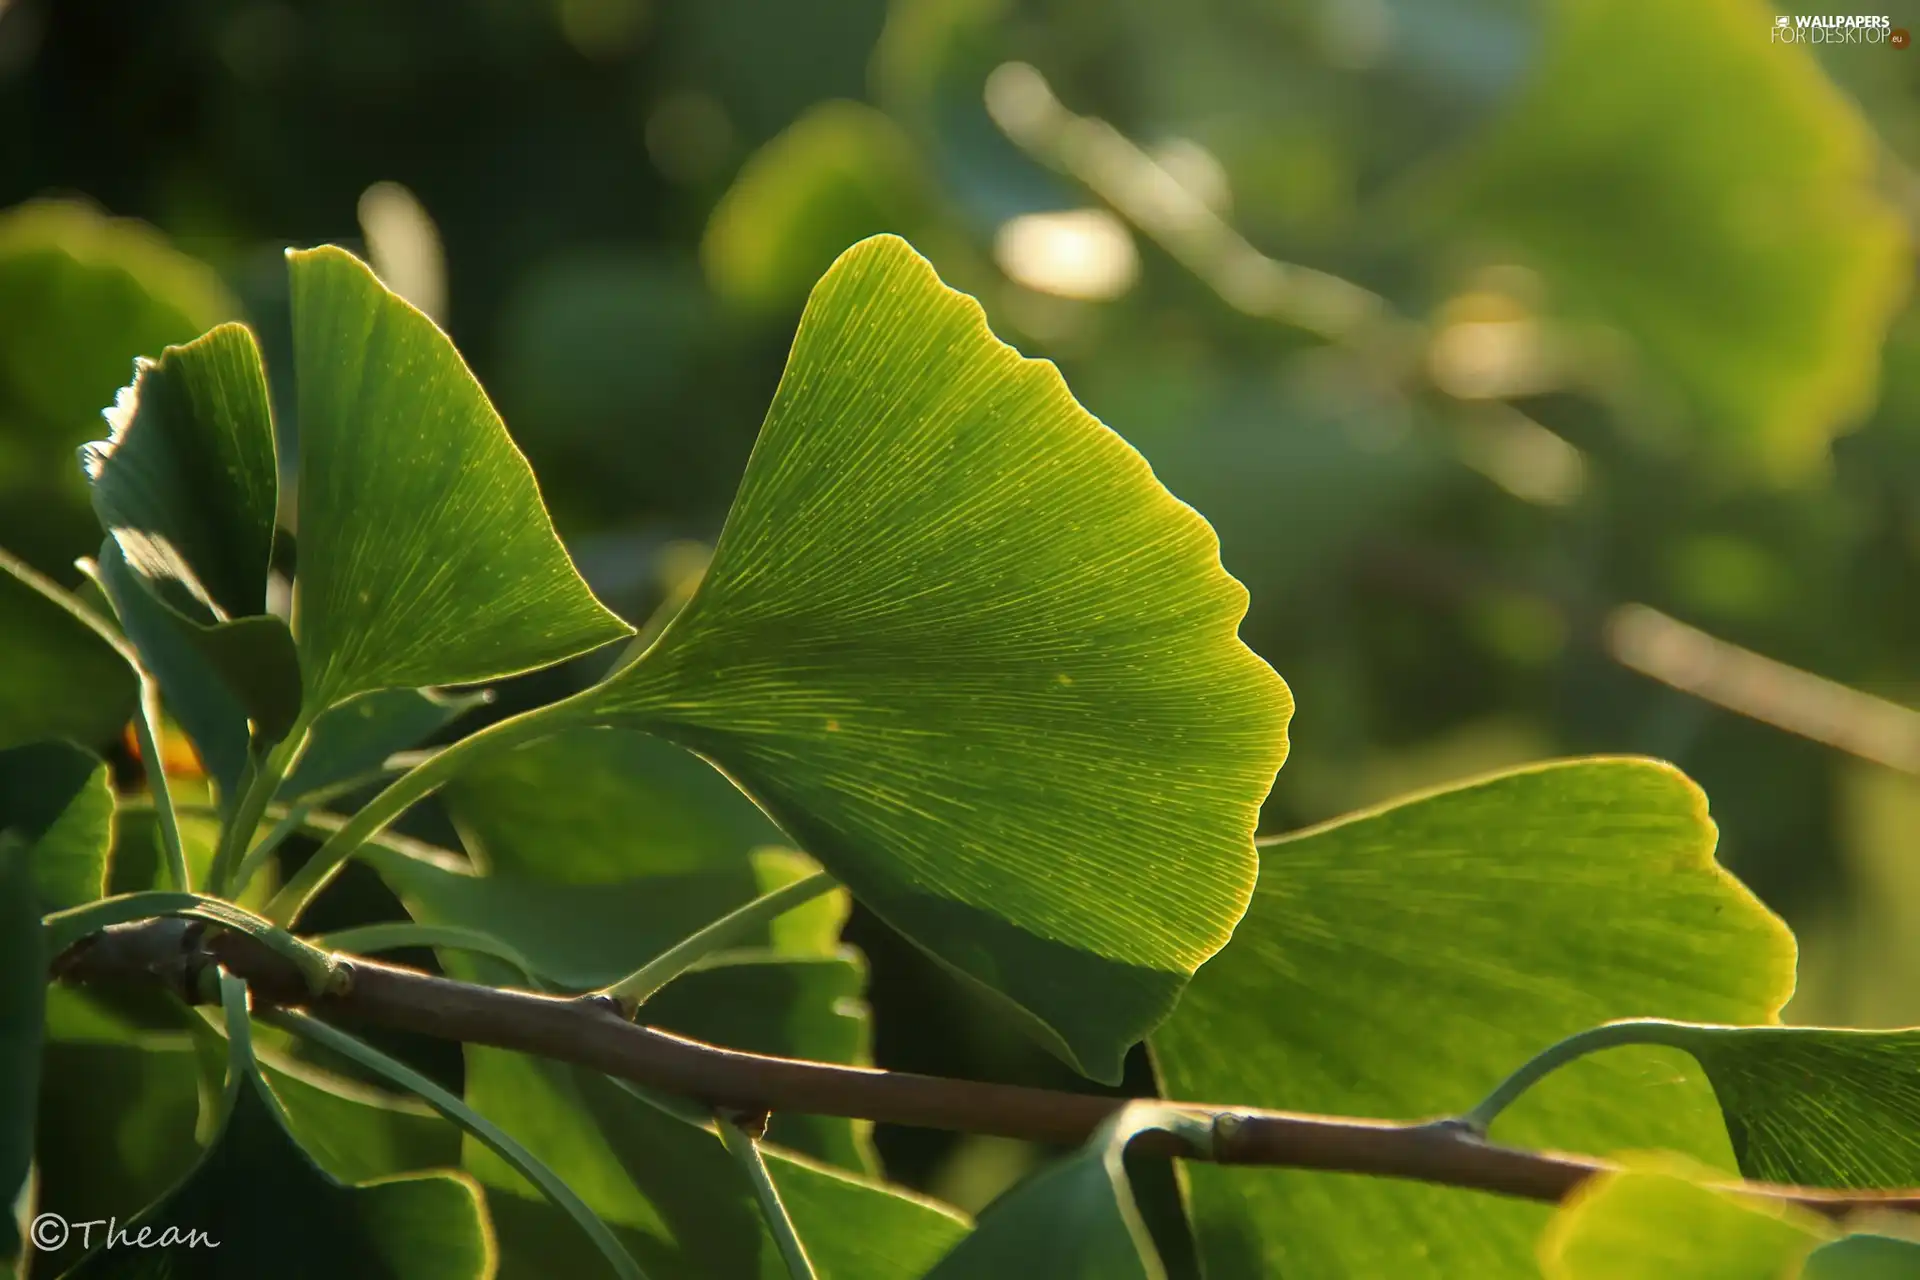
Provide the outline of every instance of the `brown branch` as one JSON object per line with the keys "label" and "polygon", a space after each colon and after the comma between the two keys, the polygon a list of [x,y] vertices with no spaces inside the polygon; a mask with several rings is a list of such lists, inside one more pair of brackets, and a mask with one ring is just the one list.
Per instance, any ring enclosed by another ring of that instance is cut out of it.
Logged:
{"label": "brown branch", "polygon": [[[1082,1143],[1127,1100],[1054,1090],[987,1083],[767,1056],[718,1047],[628,1022],[609,1003],[469,984],[358,957],[345,957],[351,977],[344,990],[314,998],[293,963],[243,934],[207,932],[178,920],[154,920],[106,929],[55,960],[53,976],[73,984],[160,984],[185,996],[195,991],[195,967],[217,962],[247,981],[257,1003],[304,1007],[330,1021],[369,1024],[512,1050],[603,1072],[717,1108],[830,1115],[1067,1145]],[[1206,1104],[1176,1104],[1213,1118],[1210,1150],[1163,1131],[1142,1134],[1136,1148],[1172,1157],[1409,1179],[1545,1202],[1561,1201],[1585,1180],[1615,1167],[1592,1157],[1520,1150],[1488,1142],[1453,1122],[1406,1123]],[[1867,1208],[1920,1211],[1920,1190],[1847,1192],[1739,1182],[1742,1191],[1791,1202],[1836,1217]]]}

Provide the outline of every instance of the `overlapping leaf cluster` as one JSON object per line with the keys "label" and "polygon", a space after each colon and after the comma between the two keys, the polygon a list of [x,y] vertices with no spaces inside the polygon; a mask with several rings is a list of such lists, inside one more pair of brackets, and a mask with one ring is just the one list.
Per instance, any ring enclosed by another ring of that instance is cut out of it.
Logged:
{"label": "overlapping leaf cluster", "polygon": [[[838,941],[849,894],[1094,1081],[1119,1082],[1128,1050],[1145,1041],[1167,1096],[1392,1117],[1459,1114],[1541,1048],[1615,1018],[1719,1024],[1582,1059],[1526,1096],[1495,1136],[1593,1152],[1663,1147],[1724,1173],[1839,1185],[1920,1181],[1909,1041],[1772,1027],[1794,980],[1791,935],[1713,860],[1714,829],[1699,791],[1669,766],[1632,758],[1561,762],[1488,778],[1255,846],[1258,808],[1287,752],[1288,689],[1235,635],[1247,594],[1221,567],[1214,533],[1123,440],[1078,406],[1053,366],[1021,358],[901,240],[879,236],[844,253],[817,286],[705,580],[659,634],[562,698],[407,757],[484,699],[447,692],[570,660],[633,635],[585,586],[553,531],[529,468],[445,335],[338,248],[292,253],[293,534],[279,528],[283,454],[254,337],[227,325],[143,363],[85,460],[104,536],[89,603],[21,571],[0,578],[27,623],[4,634],[34,678],[1,683],[0,1185],[25,1211],[79,1191],[58,1161],[102,1126],[54,1078],[127,1072],[145,1092],[94,1104],[161,1137],[97,1193],[137,1223],[183,1218],[276,1274],[563,1275],[920,1277],[1165,1274],[1122,1159],[1130,1136],[1190,1119],[1147,1103],[1121,1112],[1091,1148],[1019,1186],[978,1223],[883,1182],[858,1123],[782,1114],[743,1161],[729,1119],[571,1067],[469,1045],[457,1094],[370,1046],[293,1016],[256,1029],[238,983],[218,974],[219,1020],[175,1004],[130,1010],[45,984],[44,914],[62,930],[153,905],[258,931],[326,977],[324,957],[286,938],[351,857],[366,863],[408,914],[320,940],[344,949],[430,944],[447,972],[472,982],[623,992],[622,978],[726,914],[821,869],[845,890],[768,921],[646,999],[644,1020],[720,1044],[831,1062],[867,1060],[862,959]],[[1187,1191],[1192,1237],[1209,1275],[1529,1275],[1549,1211],[1440,1187],[1194,1166]],[[1659,1227],[1657,1204],[1608,1227],[1632,1175],[1592,1193],[1547,1231],[1546,1258],[1569,1277]],[[1841,1258],[1816,1231],[1733,1207],[1727,1233],[1762,1234],[1755,1257]],[[466,849],[448,852],[385,830],[409,805],[438,789]],[[133,714],[149,788],[113,790],[101,755]],[[209,795],[171,794],[163,739],[177,725],[206,765]],[[78,1259],[80,1274],[141,1274],[128,1253]],[[320,841],[306,862],[279,859],[295,832]]]}

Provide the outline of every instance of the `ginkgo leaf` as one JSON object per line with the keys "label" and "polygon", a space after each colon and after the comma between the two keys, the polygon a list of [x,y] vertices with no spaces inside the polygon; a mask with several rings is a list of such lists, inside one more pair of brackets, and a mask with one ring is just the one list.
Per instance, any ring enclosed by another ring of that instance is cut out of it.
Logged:
{"label": "ginkgo leaf", "polygon": [[1713,1026],[1663,1020],[1629,1020],[1605,1024],[1576,1034],[1548,1048],[1505,1083],[1481,1112],[1520,1095],[1553,1072],[1600,1048],[1629,1044],[1669,1046],[1691,1055],[1704,1070],[1720,1106],[1741,1172],[1751,1179],[1840,1188],[1898,1188],[1920,1184],[1920,1029],[1885,1031],[1795,1027]]}
{"label": "ginkgo leaf", "polygon": [[[615,882],[643,876],[743,866],[749,849],[784,842],[779,830],[719,772],[686,752],[646,733],[578,728],[475,763],[451,781],[441,795],[469,853],[488,871],[522,874],[565,883]],[[572,799],[563,806],[551,802],[561,787]]]}
{"label": "ginkgo leaf", "polygon": [[249,763],[255,727],[267,741],[284,736],[298,710],[299,666],[291,635],[283,620],[271,615],[257,615],[210,625],[195,623],[149,589],[127,563],[118,541],[104,539],[97,564],[99,586],[111,603],[120,624],[161,691],[165,704],[187,733],[225,801],[234,795]]}
{"label": "ginkgo leaf", "polygon": [[1076,403],[1051,364],[1023,359],[989,332],[977,302],[949,288],[905,242],[883,235],[849,249],[813,291],[781,383],[702,586],[646,655],[573,701],[571,715],[658,733],[714,761],[865,904],[938,959],[1004,997],[1070,1062],[1095,1077],[1118,1080],[1122,1052],[1167,1014],[1194,969],[1225,944],[1252,891],[1252,825],[1285,753],[1290,700],[1283,682],[1235,636],[1247,595],[1221,567],[1212,529],[1158,484],[1142,457]]}
{"label": "ginkgo leaf", "polygon": [[[1715,833],[1701,793],[1671,766],[1635,759],[1596,759],[1532,767],[1404,801],[1263,844],[1260,889],[1230,948],[1204,968],[1152,1044],[1168,1094],[1318,1112],[1410,1119],[1463,1113],[1538,1050],[1597,1022],[1641,1014],[1749,1024],[1772,1022],[1793,987],[1794,946],[1786,927],[1713,860]],[[1440,1187],[1310,1172],[1236,1170],[1197,1164],[1188,1169],[1197,1242],[1215,1280],[1272,1275],[1517,1278],[1533,1275],[1532,1243],[1548,1216],[1542,1206]],[[1709,1086],[1696,1066],[1670,1048],[1626,1047],[1583,1060],[1556,1074],[1493,1127],[1496,1140],[1587,1152],[1667,1148],[1731,1171],[1733,1161]]]}
{"label": "ginkgo leaf", "polygon": [[1132,1103],[1113,1116],[1077,1154],[1039,1172],[994,1202],[969,1235],[928,1274],[927,1280],[999,1280],[1018,1275],[1046,1276],[1054,1280],[1165,1280],[1166,1271],[1137,1207],[1122,1159],[1129,1140],[1145,1130],[1178,1126],[1179,1114],[1151,1103]]}
{"label": "ginkgo leaf", "polygon": [[[265,612],[278,495],[275,447],[259,350],[247,328],[230,323],[136,365],[136,377],[106,414],[113,433],[81,450],[95,510],[118,554],[101,556],[102,567],[119,564],[118,583],[105,585],[136,647],[158,649],[146,660],[171,700],[201,697],[203,684],[219,685],[241,713],[223,732],[243,740],[279,741],[293,725],[301,708],[301,676],[293,641],[284,621]],[[155,597],[151,602],[130,597],[131,583]],[[199,668],[197,677],[185,679],[186,665]],[[213,744],[209,753],[220,757],[225,744]]]}
{"label": "ginkgo leaf", "polygon": [[139,360],[135,378],[106,414],[112,434],[81,451],[101,525],[120,545],[129,565],[171,605],[202,621],[264,614],[278,496],[275,450],[264,371],[254,337],[243,325],[226,324],[185,345],[168,347],[157,360]]}
{"label": "ginkgo leaf", "polygon": [[92,754],[65,742],[42,742],[0,751],[0,830],[13,829],[27,845],[33,866],[39,912],[45,913],[80,905],[104,895],[108,859],[113,839],[115,804],[107,765]]}
{"label": "ginkgo leaf", "polygon": [[494,1274],[493,1242],[479,1188],[469,1177],[451,1170],[388,1177],[354,1185],[336,1180],[303,1149],[253,1055],[243,986],[221,973],[228,1040],[228,1077],[214,1140],[187,1176],[157,1202],[117,1225],[129,1241],[167,1241],[166,1247],[114,1244],[97,1231],[90,1252],[68,1275],[91,1280],[200,1274],[326,1278],[392,1275],[437,1280],[481,1280]]}
{"label": "ginkgo leaf", "polygon": [[380,689],[480,682],[544,666],[629,634],[631,629],[603,608],[581,580],[553,530],[529,467],[451,342],[426,316],[386,289],[366,266],[338,248],[289,253],[299,417],[300,469],[296,611],[308,713],[315,714],[354,695]]}
{"label": "ginkgo leaf", "polygon": [[1807,1258],[1800,1280],[1909,1280],[1920,1273],[1920,1241],[1868,1231],[1859,1231],[1816,1248]]}
{"label": "ginkgo leaf", "polygon": [[1635,1170],[1598,1178],[1555,1216],[1540,1244],[1540,1263],[1547,1280],[1787,1280],[1801,1274],[1801,1263],[1832,1231],[1828,1224],[1801,1210],[1709,1189],[1678,1173]]}

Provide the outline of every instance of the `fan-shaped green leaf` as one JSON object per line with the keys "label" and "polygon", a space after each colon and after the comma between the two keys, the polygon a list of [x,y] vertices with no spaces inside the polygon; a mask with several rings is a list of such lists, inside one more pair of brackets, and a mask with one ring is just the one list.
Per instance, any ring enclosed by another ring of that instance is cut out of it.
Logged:
{"label": "fan-shaped green leaf", "polygon": [[338,248],[290,253],[300,443],[298,635],[310,713],[376,689],[480,682],[550,664],[630,633],[585,587],[555,535],[529,468],[450,341],[427,317],[384,288],[364,265]]}
{"label": "fan-shaped green leaf", "polygon": [[[568,989],[589,990],[616,981],[697,929],[786,881],[793,855],[767,855],[733,868],[598,884],[553,883],[521,875],[475,875],[450,859],[436,859],[424,848],[411,857],[391,845],[369,849],[365,856],[420,923],[464,926],[499,938],[533,966],[540,976]],[[790,953],[818,955],[831,952],[837,940],[838,916],[831,918],[831,927],[807,940],[813,944]],[[774,945],[778,921],[767,928],[764,945]]]}
{"label": "fan-shaped green leaf", "polygon": [[0,830],[14,830],[29,847],[41,914],[81,905],[104,895],[108,859],[113,840],[115,805],[107,766],[94,755],[64,742],[40,742],[0,752]]}
{"label": "fan-shaped green leaf", "polygon": [[[454,926],[496,939],[537,977],[563,989],[590,990],[609,984],[721,915],[813,869],[806,859],[783,851],[765,850],[732,869],[659,876],[607,884],[554,883],[514,874],[475,876],[448,861],[376,846],[366,855],[418,922]],[[641,1021],[694,1038],[748,1051],[864,1065],[870,1062],[869,1016],[863,1000],[866,967],[858,955],[838,942],[847,896],[838,891],[768,923],[758,937],[742,939],[739,950],[720,953],[647,999]],[[844,1168],[865,1171],[873,1167],[868,1124],[839,1118],[780,1114],[774,1117],[771,1139]]]}
{"label": "fan-shaped green leaf", "polygon": [[[149,634],[158,627],[170,632],[162,651],[185,644],[199,655],[202,677],[222,684],[244,714],[237,731],[245,738],[249,720],[263,742],[285,736],[300,711],[302,681],[293,641],[283,621],[264,612],[278,494],[274,440],[260,355],[248,329],[229,323],[190,343],[167,348],[158,361],[137,361],[135,378],[106,413],[113,434],[82,450],[97,516],[116,546],[127,577],[155,596],[155,605],[128,599],[124,588],[113,596],[125,626]],[[177,699],[185,694],[177,661],[166,653],[147,662]]]}
{"label": "fan-shaped green leaf", "polygon": [[[1784,926],[1712,860],[1715,832],[1700,792],[1671,767],[1636,759],[1603,759],[1539,766],[1448,789],[1263,844],[1260,887],[1230,949],[1204,967],[1153,1045],[1169,1095],[1332,1113],[1411,1118],[1462,1113],[1536,1050],[1594,1022],[1638,1013],[1756,1024],[1772,1020],[1792,988],[1794,946]],[[1196,1165],[1189,1170],[1197,1241],[1215,1280],[1278,1274],[1504,1278],[1532,1275],[1531,1246],[1547,1215],[1539,1206],[1443,1188],[1306,1172],[1246,1171]],[[1557,1075],[1493,1130],[1500,1140],[1601,1153],[1627,1148],[1671,1148],[1730,1169],[1732,1161],[1706,1080],[1672,1049],[1625,1048],[1583,1061]]]}
{"label": "fan-shaped green leaf", "polygon": [[186,345],[168,347],[157,361],[143,359],[136,364],[136,376],[107,413],[112,435],[82,450],[101,527],[119,542],[129,565],[174,606],[191,617],[234,618],[264,613],[278,497],[275,450],[264,371],[253,336],[243,325],[224,324]]}
{"label": "fan-shaped green leaf", "polygon": [[1235,637],[1246,593],[1222,570],[1212,530],[1157,483],[1143,458],[1074,402],[1056,371],[996,341],[973,300],[948,288],[902,240],[880,236],[848,250],[816,288],[732,511],[700,590],[648,653],[574,701],[579,715],[661,734],[715,761],[861,900],[933,955],[1023,1009],[1065,1058],[1093,1076],[1117,1080],[1123,1051],[1165,1015],[1195,967],[1225,944],[1252,887],[1251,828],[1286,749],[1286,686]]}
{"label": "fan-shaped green leaf", "polygon": [[118,543],[110,537],[103,542],[97,564],[98,581],[141,662],[158,685],[167,708],[191,738],[209,776],[218,784],[223,804],[232,798],[249,765],[255,709],[276,716],[276,722],[263,727],[265,737],[284,732],[288,725],[277,722],[288,680],[298,683],[298,660],[286,623],[271,615],[258,615],[211,626],[197,625],[148,589],[127,562]]}
{"label": "fan-shaped green leaf", "polygon": [[1801,1262],[1831,1231],[1820,1219],[1774,1204],[1712,1190],[1674,1173],[1637,1171],[1601,1177],[1557,1213],[1540,1244],[1540,1261],[1547,1280],[1786,1280],[1801,1273]]}

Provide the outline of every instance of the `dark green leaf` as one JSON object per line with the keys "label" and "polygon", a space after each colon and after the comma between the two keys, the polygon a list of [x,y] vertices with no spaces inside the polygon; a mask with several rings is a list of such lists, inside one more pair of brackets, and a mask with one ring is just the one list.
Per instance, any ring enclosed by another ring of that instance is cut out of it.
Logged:
{"label": "dark green leaf", "polygon": [[291,1133],[307,1155],[333,1177],[345,1183],[359,1183],[406,1172],[458,1166],[460,1158],[460,1130],[416,1100],[403,1098],[296,1063],[262,1063],[262,1071],[276,1098],[282,1103]]}
{"label": "dark green leaf", "polygon": [[490,934],[507,943],[544,977],[565,988],[590,989],[614,982],[695,930],[785,881],[790,858],[757,859],[726,872],[717,870],[593,885],[554,883],[521,876],[477,876],[450,857],[436,859],[429,850],[410,857],[391,848],[372,847],[363,854],[421,923],[458,925]]}
{"label": "dark green leaf", "polygon": [[[249,766],[251,743],[248,708],[231,680],[213,660],[220,647],[203,628],[196,636],[196,625],[149,591],[126,563],[118,543],[109,537],[102,543],[98,565],[99,582],[127,636],[139,652],[141,662],[158,685],[166,707],[185,730],[209,776],[216,782],[223,804],[231,800]],[[294,660],[283,622],[263,616],[228,625],[262,631],[279,631],[283,657]],[[241,639],[236,656],[246,663],[273,651],[273,644],[253,644],[258,635]]]}
{"label": "dark green leaf", "polygon": [[364,265],[337,248],[290,253],[300,449],[298,617],[308,708],[314,713],[370,690],[480,682],[547,665],[631,633],[629,628],[601,607],[582,582],[555,535],[528,466],[452,344],[425,316],[385,289]]}
{"label": "dark green leaf", "polygon": [[15,830],[30,849],[40,913],[62,910],[101,897],[105,891],[107,864],[113,840],[115,804],[106,765],[96,757],[68,743],[46,742],[0,751],[0,830]]}
{"label": "dark green leaf", "polygon": [[7,621],[0,628],[0,749],[51,738],[65,738],[95,748],[117,738],[134,712],[139,698],[139,682],[129,662],[95,631],[16,575],[22,567],[0,552],[0,616]]}
{"label": "dark green leaf", "polygon": [[[603,1077],[520,1055],[470,1046],[467,1051],[468,1102],[518,1138],[571,1184],[610,1225],[653,1280],[779,1280],[786,1275],[776,1247],[761,1222],[751,1189],[714,1134],[645,1103]],[[773,1179],[822,1280],[916,1280],[965,1232],[965,1224],[939,1205],[888,1190],[877,1183],[770,1148],[765,1152]],[[600,1275],[584,1242],[573,1244],[555,1225],[556,1212],[533,1200],[533,1190],[489,1153],[468,1142],[467,1165],[486,1186],[503,1248],[503,1278]]]}
{"label": "dark green leaf", "polygon": [[290,801],[346,782],[378,768],[390,755],[412,748],[472,708],[489,700],[486,694],[447,695],[430,689],[396,689],[361,695],[324,713],[317,721],[301,758],[278,792],[282,800]]}
{"label": "dark green leaf", "polygon": [[[710,871],[599,885],[556,884],[512,875],[474,876],[454,862],[374,847],[366,855],[417,921],[478,930],[504,942],[540,976],[562,988],[585,990],[609,984],[717,917],[790,880],[807,864],[795,855],[766,851],[733,871]],[[687,973],[650,998],[641,1021],[702,1040],[755,1052],[864,1065],[870,1061],[869,1017],[864,1003],[865,965],[837,942],[846,896],[835,893],[770,922],[761,938],[714,958],[714,967]],[[839,1118],[779,1115],[774,1119],[773,1140],[847,1169],[872,1168],[867,1125]]]}
{"label": "dark green leaf", "polygon": [[31,850],[17,831],[0,826],[0,1264],[16,1258],[23,1250],[12,1208],[29,1173],[33,1151],[44,1014],[47,957],[42,952]]}
{"label": "dark green leaf", "polygon": [[[1595,759],[1528,768],[1396,804],[1263,844],[1260,888],[1231,948],[1205,967],[1152,1045],[1168,1095],[1328,1113],[1413,1118],[1462,1113],[1535,1051],[1594,1023],[1627,1016],[1693,1017],[1730,1024],[1771,1022],[1793,987],[1793,943],[1784,925],[1713,861],[1715,833],[1700,792],[1672,767],[1633,759]],[[1214,1280],[1271,1275],[1468,1276],[1489,1280],[1532,1275],[1531,1246],[1547,1215],[1542,1207],[1438,1187],[1305,1172],[1236,1170],[1196,1164],[1188,1169],[1197,1242]],[[1706,1079],[1674,1049],[1630,1047],[1584,1060],[1562,1071],[1494,1126],[1495,1139],[1571,1151],[1670,1148],[1730,1169],[1733,1160]]]}
{"label": "dark green leaf", "polygon": [[[865,1000],[866,968],[855,953],[807,959],[745,954],[727,963],[685,974],[647,1000],[639,1019],[645,1023],[702,1041],[758,1053],[856,1065],[871,1064],[871,1019]],[[878,1168],[867,1121],[781,1112],[772,1117],[767,1140],[840,1168],[868,1174]]]}
{"label": "dark green leaf", "polygon": [[1115,1115],[1080,1152],[1042,1170],[1002,1196],[983,1215],[974,1231],[928,1275],[928,1280],[1005,1280],[1013,1276],[1030,1275],[1069,1280],[1164,1280],[1166,1272],[1135,1203],[1123,1161],[1126,1144],[1143,1130],[1176,1127],[1179,1119],[1166,1108],[1136,1102]]}
{"label": "dark green leaf", "polygon": [[903,241],[880,236],[848,251],[813,292],[782,382],[702,586],[653,648],[573,704],[592,719],[660,733],[716,762],[861,900],[936,957],[1008,999],[1065,1059],[1099,1078],[1118,1079],[1123,1051],[1167,1014],[1193,970],[1225,943],[1252,889],[1252,824],[1284,754],[1290,701],[1283,683],[1234,636],[1246,592],[1219,567],[1217,541],[1204,521],[1160,487],[1139,455],[1077,405],[1050,364],[1023,359],[992,336],[975,301],[948,288]]}
{"label": "dark green leaf", "polygon": [[1920,1273],[1920,1242],[1887,1235],[1857,1233],[1818,1247],[1808,1257],[1802,1275],[1803,1280],[1910,1280]]}
{"label": "dark green leaf", "polygon": [[95,508],[104,529],[119,542],[128,564],[170,604],[194,619],[225,620],[264,613],[278,493],[275,448],[264,373],[254,337],[244,326],[229,323],[189,344],[167,348],[157,361],[139,361],[134,380],[107,415],[113,434],[83,451]]}
{"label": "dark green leaf", "polygon": [[[491,1237],[478,1189],[469,1179],[451,1172],[396,1177],[364,1185],[343,1184],[314,1162],[290,1132],[286,1115],[243,1044],[235,1044],[220,1130],[199,1163],[179,1186],[121,1227],[134,1240],[145,1227],[153,1239],[166,1231],[204,1233],[205,1243],[156,1248],[98,1246],[72,1274],[84,1277],[160,1277],[179,1274],[306,1277],[377,1276],[476,1278],[489,1275],[493,1266]],[[244,1036],[244,1012],[239,1012],[239,1034]]]}
{"label": "dark green leaf", "polygon": [[[718,867],[740,868],[750,848],[786,842],[780,832],[741,792],[705,762],[658,738],[626,730],[587,729],[571,731],[474,764],[442,792],[469,851],[486,870],[567,883],[592,883]],[[564,806],[552,803],[558,788],[570,797]]]}

